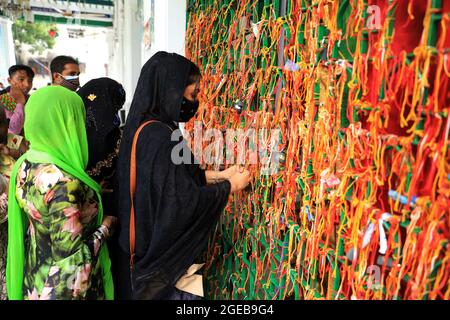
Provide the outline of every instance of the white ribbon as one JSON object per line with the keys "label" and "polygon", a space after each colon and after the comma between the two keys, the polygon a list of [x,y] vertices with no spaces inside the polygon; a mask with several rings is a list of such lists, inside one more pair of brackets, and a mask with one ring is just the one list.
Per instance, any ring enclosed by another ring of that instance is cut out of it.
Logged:
{"label": "white ribbon", "polygon": [[[389,219],[392,215],[389,213],[383,213],[378,221],[379,231],[379,238],[380,246],[379,253],[381,254],[385,254],[387,250],[387,240],[386,235],[383,224],[384,221],[388,221]],[[367,229],[363,239],[363,245],[362,247],[364,248],[369,244],[375,229],[375,225],[374,223],[370,223]]]}

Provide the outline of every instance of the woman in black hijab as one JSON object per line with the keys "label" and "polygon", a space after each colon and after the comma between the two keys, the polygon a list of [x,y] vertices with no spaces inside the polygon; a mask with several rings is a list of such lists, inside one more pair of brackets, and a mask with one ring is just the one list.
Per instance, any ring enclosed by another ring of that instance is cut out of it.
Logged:
{"label": "woman in black hijab", "polygon": [[99,78],[91,80],[87,83],[77,92],[83,100],[86,110],[86,125],[89,154],[89,161],[86,170],[88,174],[102,186],[104,211],[111,215],[116,215],[117,208],[117,204],[114,204],[114,198],[112,192],[116,165],[120,142],[122,134],[120,127],[120,119],[117,113],[122,107],[125,102],[126,95],[122,85],[114,80],[109,78]]}
{"label": "woman in black hijab", "polygon": [[[249,172],[245,170],[238,170],[234,167],[224,172],[206,172],[197,165],[187,163],[175,164],[172,158],[172,152],[180,141],[171,141],[172,133],[178,129],[178,123],[187,121],[193,117],[198,107],[197,98],[200,72],[197,66],[180,55],[158,52],[143,67],[137,86],[125,127],[119,154],[117,172],[120,183],[118,190],[120,231],[119,232],[119,262],[115,278],[116,294],[119,299],[176,299],[176,283],[206,248],[208,238],[227,202],[230,192],[240,191],[249,184]],[[136,152],[136,190],[134,198],[135,226],[135,257],[131,260],[130,251],[130,211],[131,207],[130,186],[130,164],[132,145],[136,132],[143,123],[150,120],[155,121],[144,126],[137,139]],[[193,154],[189,151],[188,158],[193,159]],[[212,180],[216,180],[216,184],[206,184]]]}
{"label": "woman in black hijab", "polygon": [[[77,92],[83,100],[86,110],[86,126],[89,156],[88,164],[86,170],[90,177],[100,184],[102,188],[103,211],[112,217],[116,217],[112,221],[112,233],[116,227],[118,199],[114,186],[116,178],[116,167],[120,143],[122,136],[122,131],[120,128],[120,120],[118,112],[124,105],[126,98],[126,94],[122,85],[116,81],[105,77],[92,80],[88,82],[81,88]],[[112,273],[115,273],[118,242],[117,233],[110,235],[108,243],[110,258],[112,263],[111,268]]]}

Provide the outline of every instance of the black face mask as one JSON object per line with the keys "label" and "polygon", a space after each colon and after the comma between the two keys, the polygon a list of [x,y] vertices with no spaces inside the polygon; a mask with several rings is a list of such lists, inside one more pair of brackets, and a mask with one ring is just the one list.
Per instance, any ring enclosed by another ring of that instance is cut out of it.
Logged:
{"label": "black face mask", "polygon": [[179,122],[187,122],[194,116],[197,111],[199,106],[199,102],[197,100],[195,101],[190,100],[184,97],[183,98],[181,105],[179,118]]}
{"label": "black face mask", "polygon": [[75,91],[80,87],[79,76],[64,76],[60,74],[61,78],[61,80],[60,85],[72,91]]}

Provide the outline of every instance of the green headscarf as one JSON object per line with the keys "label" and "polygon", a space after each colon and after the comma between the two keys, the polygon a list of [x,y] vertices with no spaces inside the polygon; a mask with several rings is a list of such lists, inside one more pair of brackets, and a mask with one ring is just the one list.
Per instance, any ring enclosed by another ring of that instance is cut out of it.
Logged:
{"label": "green headscarf", "polygon": [[[60,86],[51,86],[40,89],[30,97],[26,106],[26,114],[24,128],[26,138],[30,143],[30,150],[18,159],[12,171],[8,197],[8,244],[7,267],[6,273],[8,296],[9,300],[23,300],[24,257],[25,253],[24,244],[24,237],[28,222],[25,214],[18,204],[16,197],[16,178],[20,167],[25,159],[35,163],[49,163],[54,165],[82,181],[96,192],[99,202],[98,223],[100,227],[103,217],[103,211],[100,194],[100,186],[85,173],[85,169],[88,162],[88,148],[85,125],[85,109],[81,98],[74,92]],[[112,300],[114,294],[109,255],[106,245],[102,245],[99,255],[99,263],[101,264],[106,298]]]}

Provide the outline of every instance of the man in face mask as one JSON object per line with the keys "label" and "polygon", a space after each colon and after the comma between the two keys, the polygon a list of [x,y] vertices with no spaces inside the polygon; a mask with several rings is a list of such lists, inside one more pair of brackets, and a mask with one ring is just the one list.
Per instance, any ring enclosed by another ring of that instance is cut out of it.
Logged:
{"label": "man in face mask", "polygon": [[77,91],[80,86],[79,78],[80,72],[79,63],[73,58],[69,56],[58,56],[52,60],[50,67],[52,75],[52,81],[53,85],[59,85],[63,86],[72,91]]}

